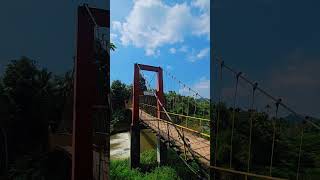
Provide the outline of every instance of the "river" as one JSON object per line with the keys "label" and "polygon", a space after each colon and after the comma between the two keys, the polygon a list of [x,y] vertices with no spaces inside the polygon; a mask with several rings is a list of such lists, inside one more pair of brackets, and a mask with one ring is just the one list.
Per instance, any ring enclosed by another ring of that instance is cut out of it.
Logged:
{"label": "river", "polygon": [[[130,156],[130,132],[122,132],[124,133],[119,133],[115,134],[110,137],[110,158],[113,159],[129,158]],[[152,133],[150,129],[142,129],[140,133],[140,151],[142,152],[148,150],[157,148],[156,147],[156,134]]]}

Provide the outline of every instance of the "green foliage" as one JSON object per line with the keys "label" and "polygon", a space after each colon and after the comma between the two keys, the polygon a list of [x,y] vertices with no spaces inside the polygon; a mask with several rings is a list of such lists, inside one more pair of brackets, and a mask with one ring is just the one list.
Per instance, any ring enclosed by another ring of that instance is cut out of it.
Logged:
{"label": "green foliage", "polygon": [[111,130],[109,130],[113,133],[128,130],[130,126],[131,118],[131,111],[126,109],[125,104],[129,99],[131,95],[132,91],[132,86],[129,85],[129,86],[123,83],[120,80],[116,80],[112,82],[111,87],[111,101],[112,107],[113,113],[112,111]]}
{"label": "green foliage", "polygon": [[178,113],[185,115],[187,115],[204,118],[209,118],[209,111],[210,107],[208,101],[204,99],[196,99],[193,97],[180,95],[175,92],[171,91],[167,92],[169,93],[165,93],[165,101],[166,109],[171,112]]}
{"label": "green foliage", "polygon": [[117,48],[115,44],[111,42],[108,42],[108,43],[110,50],[115,51],[116,47]]}
{"label": "green foliage", "polygon": [[142,75],[140,73],[140,90],[142,91],[146,91],[147,90],[146,81]]}
{"label": "green foliage", "polygon": [[156,156],[156,150],[149,150],[141,153],[141,168],[131,170],[129,166],[129,160],[127,159],[115,160],[111,160],[110,171],[110,177],[111,179],[142,180],[147,180],[151,179],[158,180],[158,179],[162,180],[185,179],[197,179],[195,175],[185,165],[174,151],[168,150],[168,162],[166,166],[158,167]]}
{"label": "green foliage", "polygon": [[114,133],[126,131],[129,129],[131,122],[131,110],[127,109],[117,109],[119,110],[114,110],[112,114],[111,126],[110,129],[111,133]]}
{"label": "green foliage", "polygon": [[128,100],[131,94],[131,87],[123,83],[119,80],[116,80],[112,82],[111,87],[111,94],[112,106],[114,110],[124,109],[125,107],[125,101]]}
{"label": "green foliage", "polygon": [[304,124],[300,121],[294,120],[288,117],[275,119],[270,117],[265,112],[248,111],[242,110],[234,112],[233,109],[227,109],[224,104],[219,104],[217,107],[216,117],[220,119],[218,125],[219,132],[217,136],[217,162],[219,166],[225,167],[229,167],[231,146],[230,142],[232,129],[232,122],[233,112],[235,116],[234,121],[233,147],[232,168],[239,170],[246,171],[249,149],[249,143],[250,119],[253,123],[252,130],[252,138],[250,171],[260,174],[269,174],[269,172],[273,134],[275,131],[275,142],[273,158],[273,166],[272,171],[274,176],[292,179],[296,178],[298,160],[299,158],[299,151],[301,136],[301,132],[303,125],[305,130],[303,138],[303,144],[301,154],[301,162],[300,175],[301,179],[309,179],[305,177],[315,177],[315,174],[319,174],[319,169],[318,169],[320,161],[318,152],[320,148],[319,131],[312,128],[309,124]]}
{"label": "green foliage", "polygon": [[[39,67],[36,62],[26,57],[21,57],[20,59],[11,61],[7,66],[0,82],[0,120],[1,130],[7,133],[8,147],[8,158],[11,163],[22,158],[27,154],[32,157],[37,154],[41,154],[42,152],[46,152],[48,145],[48,127],[50,123],[54,130],[61,120],[66,107],[66,99],[71,98],[70,106],[72,103],[72,76],[70,72],[66,73],[64,77],[55,76],[46,69]],[[4,142],[3,138],[0,138],[0,151],[4,151],[2,149]],[[69,110],[69,114],[73,113]]]}
{"label": "green foliage", "polygon": [[171,180],[176,179],[174,180],[180,179],[177,175],[176,171],[172,168],[164,166],[160,167],[155,168],[153,172],[149,173],[147,173],[145,177],[142,179],[149,180]]}
{"label": "green foliage", "polygon": [[51,73],[45,69],[41,69],[37,67],[35,62],[23,56],[21,59],[12,61],[6,68],[3,78],[3,84],[2,103],[5,103],[8,108],[9,114],[9,117],[4,118],[8,120],[7,127],[10,137],[17,140],[11,143],[17,146],[11,149],[19,149],[25,151],[29,148],[34,148],[38,143],[42,144],[42,148],[45,148],[46,144],[47,131],[48,123],[50,119],[51,110],[50,105],[50,98],[53,92],[53,85],[51,81]]}

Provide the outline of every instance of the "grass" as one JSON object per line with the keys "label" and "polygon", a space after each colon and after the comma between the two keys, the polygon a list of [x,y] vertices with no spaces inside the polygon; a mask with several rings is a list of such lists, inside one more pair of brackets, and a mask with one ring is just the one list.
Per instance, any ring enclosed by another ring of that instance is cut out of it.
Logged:
{"label": "grass", "polygon": [[156,157],[156,150],[150,150],[142,153],[140,161],[141,167],[137,169],[130,169],[129,164],[129,159],[112,160],[110,166],[110,178],[114,180],[118,180],[122,179],[127,180],[163,180],[186,179],[196,179],[193,173],[188,169],[174,152],[169,150],[168,155],[168,162],[166,166],[158,167]]}

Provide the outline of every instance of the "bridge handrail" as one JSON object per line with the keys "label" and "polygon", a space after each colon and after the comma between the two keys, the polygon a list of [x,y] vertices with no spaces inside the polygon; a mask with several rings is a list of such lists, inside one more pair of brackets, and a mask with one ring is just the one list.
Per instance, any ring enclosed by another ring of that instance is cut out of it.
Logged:
{"label": "bridge handrail", "polygon": [[[210,122],[210,120],[208,119],[196,117],[184,115],[170,112],[167,112],[169,114],[178,116],[185,117],[193,119],[198,119],[198,120]],[[155,108],[156,108],[158,107],[154,106],[148,104],[140,103],[140,104],[148,106]],[[163,111],[159,111],[164,113],[166,113]]]}
{"label": "bridge handrail", "polygon": [[262,175],[246,172],[239,171],[232,169],[225,168],[214,166],[210,166],[210,168],[214,169],[216,171],[222,171],[234,174],[243,175],[246,177],[249,176],[249,177],[253,177],[265,179],[272,180],[285,180],[287,179],[274,177]]}
{"label": "bridge handrail", "polygon": [[166,123],[174,125],[180,128],[185,129],[194,133],[196,133],[204,136],[210,138],[210,135],[208,134],[203,133],[196,130],[194,130],[184,126],[182,126],[178,124],[173,123],[163,119],[158,118],[154,117],[156,118],[152,118],[156,120],[143,120],[146,121],[159,121],[157,120],[164,121]]}

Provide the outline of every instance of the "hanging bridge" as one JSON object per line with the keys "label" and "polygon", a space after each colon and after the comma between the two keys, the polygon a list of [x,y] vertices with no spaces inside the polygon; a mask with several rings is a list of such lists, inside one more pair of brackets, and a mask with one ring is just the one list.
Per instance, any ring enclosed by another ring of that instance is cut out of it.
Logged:
{"label": "hanging bridge", "polygon": [[[201,179],[234,179],[313,179],[320,176],[320,160],[317,154],[320,150],[320,142],[317,138],[320,130],[316,120],[308,116],[299,114],[283,102],[282,98],[276,98],[260,87],[257,83],[250,80],[241,72],[237,71],[226,64],[221,59],[215,59],[216,75],[215,102],[209,100],[179,80],[169,72],[164,71],[165,76],[162,75],[163,68],[139,64],[135,64],[134,83],[132,107],[133,113],[131,136],[131,167],[139,163],[137,159],[133,158],[138,152],[136,135],[137,125],[142,125],[150,129],[157,134],[157,140],[158,160],[159,164],[165,164],[167,147],[173,149],[186,165]],[[156,86],[152,87],[151,83],[154,79],[145,75],[143,71],[151,71],[156,72]],[[224,86],[229,88],[229,95],[223,94]],[[141,78],[145,81],[146,87],[141,86]],[[165,78],[167,87],[162,84]],[[210,108],[212,115],[212,121],[210,121]]]}
{"label": "hanging bridge", "polygon": [[[134,80],[133,84],[130,164],[132,168],[139,167],[140,155],[140,129],[142,125],[152,129],[157,135],[157,158],[160,165],[165,164],[167,149],[172,148],[184,163],[199,179],[320,179],[320,157],[319,120],[306,115],[302,115],[294,110],[280,98],[273,96],[256,82],[252,81],[243,73],[234,69],[220,59],[212,57],[211,67],[214,77],[211,81],[211,88],[214,89],[213,99],[209,99],[176,78],[172,73],[166,71],[163,77],[163,68],[139,64],[134,64]],[[70,141],[62,147],[72,158],[72,179],[92,179],[92,175],[97,179],[107,179],[109,159],[109,153],[102,151],[109,148],[109,134],[110,110],[108,96],[109,92],[108,83],[104,77],[108,77],[107,72],[109,68],[109,56],[106,52],[100,53],[99,57],[92,57],[100,48],[91,45],[97,40],[95,36],[99,27],[110,27],[110,22],[106,21],[109,11],[104,11],[86,6],[78,8],[78,26],[77,43],[77,57],[76,61],[74,95],[72,149]],[[157,74],[157,86],[153,87],[151,83],[153,79],[146,76],[142,71],[151,71]],[[98,44],[107,47],[108,39]],[[145,80],[147,87],[143,86],[140,80]]]}

